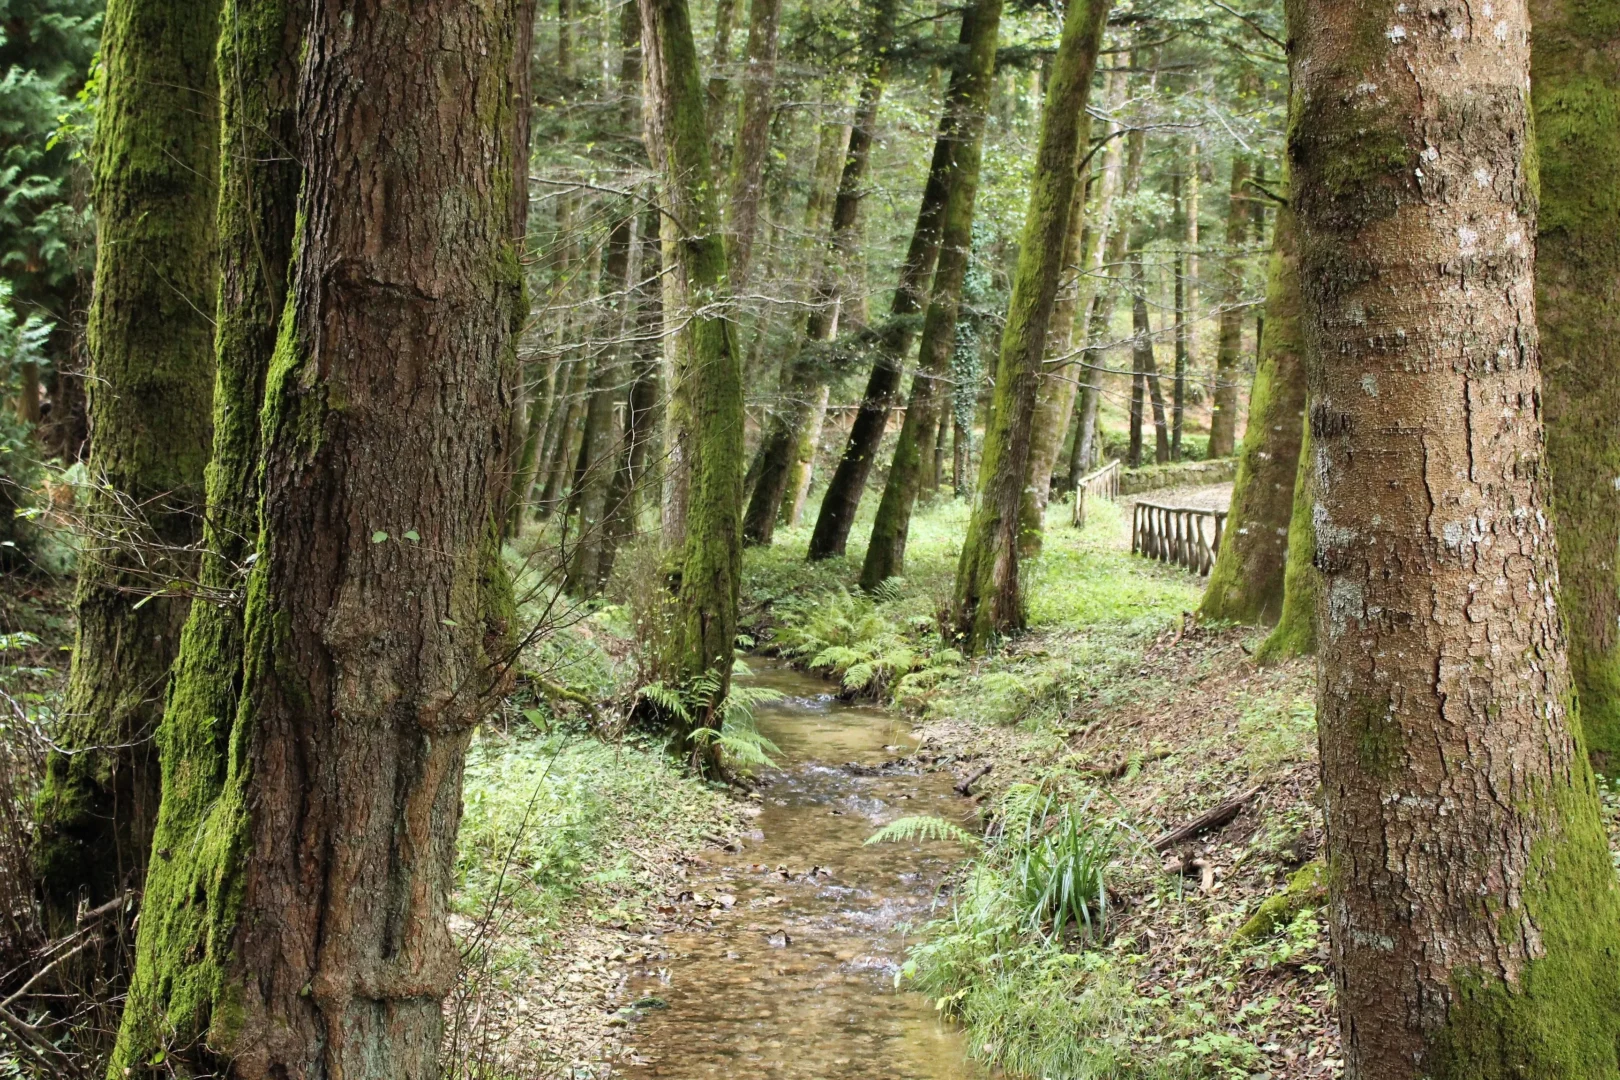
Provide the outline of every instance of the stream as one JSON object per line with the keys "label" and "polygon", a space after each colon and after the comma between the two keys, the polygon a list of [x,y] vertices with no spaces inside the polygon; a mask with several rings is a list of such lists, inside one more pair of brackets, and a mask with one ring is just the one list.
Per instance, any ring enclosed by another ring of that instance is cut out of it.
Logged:
{"label": "stream", "polygon": [[759,779],[760,811],[738,851],[707,851],[704,863],[693,868],[686,886],[700,902],[714,903],[705,926],[667,933],[628,989],[647,1005],[629,1041],[635,1054],[623,1075],[691,1080],[713,1077],[801,1080],[970,1080],[987,1074],[965,1059],[962,1039],[940,1022],[930,1003],[919,994],[895,992],[894,977],[905,947],[897,924],[919,924],[930,916],[938,884],[963,853],[950,842],[862,845],[881,825],[900,817],[926,813],[959,821],[969,805],[953,792],[950,771],[926,772],[913,764],[884,765],[913,755],[918,745],[907,724],[880,709],[839,702],[825,680],[758,659],[745,683],[780,690],[786,697],[755,710],[759,730],[780,749]]}

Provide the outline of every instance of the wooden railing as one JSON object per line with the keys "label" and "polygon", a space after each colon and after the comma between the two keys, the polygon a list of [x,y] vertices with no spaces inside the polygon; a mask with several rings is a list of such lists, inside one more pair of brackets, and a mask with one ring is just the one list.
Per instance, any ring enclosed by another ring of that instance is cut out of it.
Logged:
{"label": "wooden railing", "polygon": [[1222,538],[1227,512],[1187,507],[1175,507],[1146,502],[1136,502],[1132,530],[1132,553],[1175,563],[1201,575],[1210,574]]}
{"label": "wooden railing", "polygon": [[1113,501],[1118,500],[1122,465],[1119,459],[1114,459],[1080,479],[1076,485],[1073,514],[1073,523],[1076,528],[1084,526],[1086,505],[1089,498],[1103,498]]}

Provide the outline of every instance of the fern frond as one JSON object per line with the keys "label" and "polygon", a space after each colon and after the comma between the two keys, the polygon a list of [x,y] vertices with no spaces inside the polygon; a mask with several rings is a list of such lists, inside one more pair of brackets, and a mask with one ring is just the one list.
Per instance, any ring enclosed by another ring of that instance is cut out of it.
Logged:
{"label": "fern frond", "polygon": [[900,818],[880,829],[865,841],[865,845],[914,840],[954,840],[969,846],[979,846],[980,839],[959,826],[942,818],[924,815]]}

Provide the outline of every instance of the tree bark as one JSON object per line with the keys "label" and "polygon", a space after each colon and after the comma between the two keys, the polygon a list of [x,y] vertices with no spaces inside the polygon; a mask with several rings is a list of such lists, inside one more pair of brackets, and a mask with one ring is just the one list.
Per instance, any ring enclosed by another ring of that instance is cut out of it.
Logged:
{"label": "tree bark", "polygon": [[753,250],[758,229],[760,206],[764,189],[765,165],[769,151],[781,0],[750,0],[750,23],[742,84],[736,143],[734,148],[727,210],[728,261],[733,291],[745,291],[751,276]]}
{"label": "tree bark", "polygon": [[213,373],[214,244],[218,139],[217,87],[214,64],[220,13],[218,0],[113,0],[106,14],[102,48],[102,85],[93,158],[93,196],[98,225],[97,264],[89,321],[88,415],[93,438],[87,468],[95,486],[87,507],[88,533],[79,554],[76,605],[77,635],[61,723],[36,805],[35,870],[42,887],[47,927],[69,930],[80,897],[95,906],[142,881],[159,802],[159,764],[154,739],[187,611],[196,562],[189,553],[201,534],[204,476],[211,439],[210,407]]}
{"label": "tree bark", "polygon": [[947,91],[944,109],[952,115],[948,170],[943,182],[947,192],[939,251],[921,337],[918,364],[899,437],[866,552],[859,581],[869,591],[904,572],[904,557],[911,515],[922,486],[924,462],[933,458],[944,387],[949,378],[962,288],[972,250],[974,206],[978,187],[985,120],[990,101],[1003,0],[979,0],[964,12],[960,37],[961,55]]}
{"label": "tree bark", "polygon": [[1214,392],[1207,457],[1214,458],[1231,456],[1235,449],[1238,406],[1238,368],[1240,360],[1244,310],[1242,306],[1242,250],[1247,239],[1249,201],[1245,186],[1252,168],[1246,157],[1234,151],[1231,167],[1226,234],[1227,264],[1224,269],[1219,318]]}
{"label": "tree bark", "polygon": [[995,383],[995,394],[986,430],[976,503],[958,565],[953,614],[959,639],[967,652],[977,652],[994,638],[1023,626],[1024,608],[1019,579],[1020,512],[1033,440],[1033,423],[1051,314],[1056,300],[1073,204],[1078,148],[1086,144],[1089,127],[1087,105],[1109,4],[1107,0],[1076,0],[1067,8],[1062,35],[1051,73],[1029,201]]}
{"label": "tree bark", "polygon": [[[739,354],[726,306],[727,263],[711,172],[704,103],[686,0],[639,0],[648,96],[648,127],[652,157],[659,172],[681,292],[692,304],[684,353],[671,390],[670,423],[683,450],[687,481],[683,544],[670,560],[671,580],[676,596],[676,623],[663,666],[672,679],[684,683],[705,675],[716,683],[711,705],[718,705],[728,692],[733,659],[740,571],[744,408]],[[707,726],[711,716],[701,715],[695,722]]]}
{"label": "tree bark", "polygon": [[361,9],[335,3],[315,7],[302,51],[298,159],[304,167],[294,269],[262,415],[261,523],[244,613],[245,669],[220,790],[192,831],[158,855],[192,885],[179,902],[191,911],[152,931],[140,957],[170,993],[164,1012],[204,1039],[169,1043],[163,1020],[127,1024],[112,1069],[143,1070],[175,1053],[216,1075],[255,1080],[273,1077],[426,1080],[437,1075],[442,1002],[456,975],[457,957],[445,923],[467,739],[499,688],[511,594],[496,577],[502,450],[510,391],[511,324],[522,294],[519,264],[509,224],[513,169],[510,80],[517,6],[413,5]]}
{"label": "tree bark", "polygon": [[206,952],[215,885],[206,875],[217,866],[172,856],[209,830],[211,814],[231,771],[229,737],[245,678],[244,587],[259,535],[260,413],[285,302],[302,172],[298,165],[298,57],[309,5],[285,0],[231,0],[220,24],[218,71],[222,115],[218,218],[219,299],[216,320],[216,374],[212,457],[207,473],[207,500],[198,599],[190,608],[157,741],[162,768],[161,799],[152,846],[159,853],[146,879],[136,941],[136,962],[114,1055],[121,1061],[148,1061],[159,1048],[180,1047],[167,1061],[200,1071],[209,1066],[195,1051],[206,1032],[206,1009],[181,974],[187,954]]}
{"label": "tree bark", "polygon": [[1620,442],[1610,436],[1620,404],[1620,191],[1609,180],[1620,168],[1620,22],[1572,0],[1533,0],[1532,84],[1541,185],[1537,269],[1537,311],[1544,358],[1548,464],[1558,539],[1561,598],[1569,639],[1570,660],[1587,748],[1604,772],[1620,750],[1620,591],[1617,587],[1616,556],[1620,548]]}
{"label": "tree bark", "polygon": [[1333,0],[1295,0],[1299,101],[1290,142],[1301,242],[1302,317],[1317,475],[1317,559],[1322,571],[1318,709],[1334,966],[1348,1079],[1612,1077],[1620,1070],[1614,1033],[1620,1025],[1620,908],[1593,775],[1580,746],[1557,599],[1556,549],[1543,490],[1541,391],[1534,303],[1535,163],[1529,123],[1529,23],[1524,0],[1500,0],[1487,21],[1465,0],[1433,0],[1414,20]]}
{"label": "tree bark", "polygon": [[1171,460],[1181,461],[1185,413],[1186,383],[1189,356],[1188,281],[1188,248],[1191,242],[1183,173],[1177,172],[1172,175],[1175,222],[1174,230],[1178,246],[1174,256],[1174,285],[1175,347],[1172,401]]}
{"label": "tree bark", "polygon": [[1168,461],[1170,447],[1165,407],[1157,370],[1153,332],[1146,294],[1147,289],[1141,251],[1132,255],[1133,311],[1133,326],[1135,334],[1135,353],[1138,358],[1142,380],[1148,392],[1155,435],[1155,464],[1162,464]]}
{"label": "tree bark", "polygon": [[1276,625],[1254,652],[1256,664],[1266,665],[1316,653],[1317,604],[1320,591],[1320,574],[1315,565],[1316,535],[1312,519],[1317,489],[1314,458],[1310,445],[1310,421],[1308,413],[1303,422],[1291,517],[1288,526],[1288,539],[1281,613]]}
{"label": "tree bark", "polygon": [[1289,538],[1306,395],[1299,325],[1298,253],[1292,211],[1284,207],[1278,212],[1268,277],[1266,335],[1250,398],[1249,418],[1223,539],[1199,611],[1203,618],[1253,624],[1272,624],[1282,616],[1286,566],[1291,546]]}

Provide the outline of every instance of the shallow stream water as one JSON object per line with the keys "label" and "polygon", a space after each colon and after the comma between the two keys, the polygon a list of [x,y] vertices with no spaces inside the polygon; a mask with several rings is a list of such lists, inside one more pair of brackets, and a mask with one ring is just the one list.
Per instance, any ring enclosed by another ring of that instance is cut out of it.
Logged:
{"label": "shallow stream water", "polygon": [[875,830],[898,817],[927,813],[958,821],[969,804],[954,793],[951,771],[926,772],[912,761],[917,746],[908,725],[879,709],[848,705],[833,698],[827,681],[757,660],[747,684],[778,689],[787,697],[756,709],[759,730],[780,749],[771,756],[779,768],[761,774],[755,832],[735,851],[712,851],[690,872],[686,902],[714,905],[693,929],[665,933],[657,951],[629,986],[636,998],[648,1003],[628,1040],[635,1056],[624,1075],[692,1080],[715,1077],[785,1080],[970,1080],[987,1074],[965,1060],[961,1038],[943,1026],[924,997],[894,990],[894,975],[905,951],[899,924],[918,924],[930,916],[941,879],[963,852],[951,843],[862,845]]}

